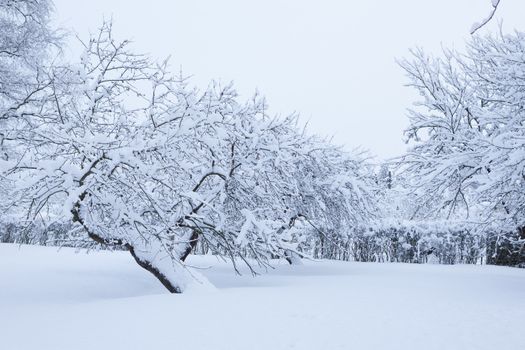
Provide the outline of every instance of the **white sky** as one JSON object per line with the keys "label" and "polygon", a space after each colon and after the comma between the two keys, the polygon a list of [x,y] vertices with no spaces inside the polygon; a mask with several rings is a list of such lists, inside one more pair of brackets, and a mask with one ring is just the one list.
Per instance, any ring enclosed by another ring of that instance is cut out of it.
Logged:
{"label": "white sky", "polygon": [[[296,0],[91,0],[55,0],[59,24],[85,37],[90,29],[94,32],[104,17],[113,17],[115,31],[118,37],[134,39],[137,50],[161,58],[171,55],[174,68],[182,66],[184,73],[194,75],[193,82],[204,88],[210,79],[233,80],[242,97],[250,97],[257,87],[268,99],[272,112],[286,114],[299,111],[303,121],[309,123],[309,130],[318,134],[332,136],[337,143],[346,145],[349,149],[362,146],[382,159],[399,155],[405,149],[402,132],[407,123],[405,111],[415,99],[414,93],[404,86],[406,79],[394,59],[408,55],[408,49],[417,45],[436,53],[442,45],[461,48],[473,23],[482,20],[491,10],[491,0],[322,0],[316,1]],[[497,29],[498,21],[502,18],[504,30],[524,29],[525,0],[502,0],[496,18],[484,31]]]}

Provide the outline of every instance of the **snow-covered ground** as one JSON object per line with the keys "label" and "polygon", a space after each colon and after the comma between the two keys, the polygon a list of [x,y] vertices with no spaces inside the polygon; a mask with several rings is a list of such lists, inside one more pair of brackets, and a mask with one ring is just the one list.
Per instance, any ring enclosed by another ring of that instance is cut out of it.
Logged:
{"label": "snow-covered ground", "polygon": [[193,257],[192,264],[208,268],[202,271],[217,288],[209,291],[191,291],[182,295],[169,295],[151,275],[138,267],[126,253],[93,252],[76,254],[73,250],[0,244],[0,349],[10,350],[157,349],[269,350],[286,349],[359,349],[406,349],[475,350],[490,349],[525,350],[525,270],[490,266],[456,266],[327,262],[306,262],[304,266],[291,267],[282,263],[267,274],[253,278],[248,274],[241,277],[234,275],[230,267],[212,257]]}

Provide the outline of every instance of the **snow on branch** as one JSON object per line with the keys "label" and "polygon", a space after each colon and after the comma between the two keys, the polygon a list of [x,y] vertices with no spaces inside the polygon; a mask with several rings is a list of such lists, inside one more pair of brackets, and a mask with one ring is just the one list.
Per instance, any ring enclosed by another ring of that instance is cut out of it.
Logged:
{"label": "snow on branch", "polygon": [[488,23],[494,16],[497,10],[500,3],[500,0],[492,0],[492,9],[488,16],[483,20],[481,22],[477,22],[472,25],[471,29],[470,34],[473,34]]}

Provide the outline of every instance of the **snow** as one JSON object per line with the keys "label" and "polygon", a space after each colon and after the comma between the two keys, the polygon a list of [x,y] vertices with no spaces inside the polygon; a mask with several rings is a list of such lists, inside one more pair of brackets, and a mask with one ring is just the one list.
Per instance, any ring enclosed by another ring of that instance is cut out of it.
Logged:
{"label": "snow", "polygon": [[233,274],[231,267],[211,256],[191,257],[190,264],[202,268],[201,272],[218,288],[210,290],[189,291],[181,295],[169,295],[154,278],[135,264],[126,252],[104,252],[76,253],[73,249],[0,244],[0,349],[18,350],[103,349],[300,349],[438,349],[442,350],[467,349],[523,349],[525,338],[522,327],[525,316],[525,270],[491,266],[350,263],[331,261],[307,261],[301,266],[289,266],[282,262],[275,262],[277,268],[255,278],[247,273],[240,277]]}

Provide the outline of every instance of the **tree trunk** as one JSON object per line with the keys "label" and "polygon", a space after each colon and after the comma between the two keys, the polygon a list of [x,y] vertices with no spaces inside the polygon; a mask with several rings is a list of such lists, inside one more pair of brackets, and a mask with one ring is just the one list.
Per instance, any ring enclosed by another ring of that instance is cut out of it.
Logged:
{"label": "tree trunk", "polygon": [[[73,222],[77,222],[82,225],[88,234],[88,236],[96,242],[105,246],[120,247],[130,252],[137,264],[155,276],[170,293],[183,293],[180,287],[176,285],[163,273],[149,261],[138,256],[133,246],[119,239],[113,240],[109,240],[102,237],[93,232],[88,228],[80,214],[81,201],[86,197],[86,191],[79,196],[79,201],[76,202],[71,211],[73,218]],[[189,250],[184,258],[188,255],[192,248],[190,246]]]}
{"label": "tree trunk", "polygon": [[129,251],[133,257],[137,264],[155,276],[170,293],[175,293],[179,294],[183,292],[179,287],[175,285],[157,268],[150,262],[142,259],[137,256],[134,249],[131,245],[127,245]]}
{"label": "tree trunk", "polygon": [[301,265],[303,264],[301,258],[301,256],[295,252],[290,251],[286,251],[285,254],[285,258],[287,262],[291,265]]}
{"label": "tree trunk", "polygon": [[192,234],[190,238],[188,247],[186,249],[183,253],[180,260],[181,260],[183,263],[195,247],[197,245],[199,237],[199,231],[195,229],[193,229]]}

